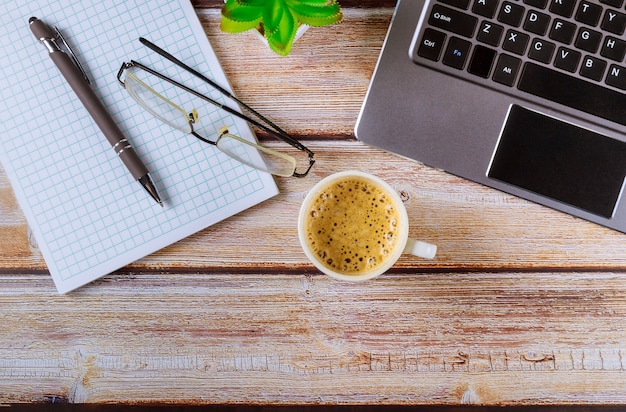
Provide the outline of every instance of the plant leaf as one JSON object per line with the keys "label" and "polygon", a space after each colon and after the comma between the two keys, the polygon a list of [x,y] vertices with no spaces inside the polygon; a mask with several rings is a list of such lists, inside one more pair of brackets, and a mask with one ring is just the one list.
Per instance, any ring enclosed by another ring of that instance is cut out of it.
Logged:
{"label": "plant leaf", "polygon": [[266,32],[273,32],[278,29],[284,14],[288,11],[285,5],[282,0],[267,0],[265,5],[263,9],[263,24],[265,28]]}
{"label": "plant leaf", "polygon": [[[248,6],[261,7],[265,6],[265,5],[267,2],[267,0],[235,0],[242,5]],[[228,1],[230,0],[226,0]]]}
{"label": "plant leaf", "polygon": [[223,32],[237,33],[261,27],[271,49],[281,55],[287,55],[290,51],[298,28],[300,24],[312,26],[324,26],[336,23],[343,19],[343,15],[339,5],[336,0],[226,0],[222,10],[222,18],[220,27]]}
{"label": "plant leaf", "polygon": [[222,8],[222,16],[234,21],[241,22],[248,22],[255,21],[262,18],[263,7],[246,5],[238,0],[227,0],[227,1]]}
{"label": "plant leaf", "polygon": [[223,15],[220,24],[220,30],[227,33],[241,33],[257,27],[261,21],[261,18],[254,21],[243,22],[239,21],[232,20],[224,16]]}
{"label": "plant leaf", "polygon": [[275,31],[266,31],[265,35],[268,41],[270,48],[278,54],[284,56],[288,55],[291,50],[297,29],[296,19],[289,10],[284,10],[282,17]]}
{"label": "plant leaf", "polygon": [[307,5],[316,6],[324,6],[332,4],[337,2],[334,0],[296,0],[292,2],[295,2]]}
{"label": "plant leaf", "polygon": [[258,6],[246,5],[237,0],[227,0],[222,9],[222,17],[220,25],[220,29],[225,32],[232,33],[240,33],[254,28],[258,26],[262,19],[262,14],[263,8]]}
{"label": "plant leaf", "polygon": [[311,26],[324,26],[336,23],[342,20],[343,16],[340,7],[335,1],[324,0],[323,2],[312,0],[290,0],[289,5],[290,9],[301,23]]}

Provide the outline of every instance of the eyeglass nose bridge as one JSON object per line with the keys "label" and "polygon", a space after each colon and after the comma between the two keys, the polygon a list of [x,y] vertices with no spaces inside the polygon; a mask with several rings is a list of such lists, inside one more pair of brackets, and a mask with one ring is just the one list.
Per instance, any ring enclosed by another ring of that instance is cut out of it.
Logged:
{"label": "eyeglass nose bridge", "polygon": [[188,113],[189,120],[191,124],[196,124],[199,118],[199,116],[197,111],[198,110],[194,108],[190,113]]}

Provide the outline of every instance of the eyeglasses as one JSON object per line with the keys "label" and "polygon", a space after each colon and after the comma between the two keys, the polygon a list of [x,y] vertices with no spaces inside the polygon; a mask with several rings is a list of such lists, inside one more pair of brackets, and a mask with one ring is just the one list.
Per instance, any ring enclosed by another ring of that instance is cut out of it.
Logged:
{"label": "eyeglasses", "polygon": [[[117,79],[133,99],[151,114],[169,126],[184,133],[192,135],[204,142],[215,146],[224,153],[244,164],[265,172],[284,177],[303,177],[307,175],[315,162],[314,153],[279,127],[233,95],[225,89],[165,51],[144,38],[139,38],[143,44],[216,89],[223,95],[233,100],[259,119],[254,119],[238,111],[184,85],[133,60],[123,63],[117,75]],[[302,167],[303,171],[296,171],[297,163],[295,158],[286,154],[252,142],[229,132],[228,128],[225,126],[216,131],[216,139],[212,140],[199,134],[194,128],[200,117],[197,109],[186,110],[158,92],[144,80],[146,74],[154,76],[192,95],[252,124],[274,137],[308,154],[308,165]],[[124,80],[121,78],[125,72]]]}

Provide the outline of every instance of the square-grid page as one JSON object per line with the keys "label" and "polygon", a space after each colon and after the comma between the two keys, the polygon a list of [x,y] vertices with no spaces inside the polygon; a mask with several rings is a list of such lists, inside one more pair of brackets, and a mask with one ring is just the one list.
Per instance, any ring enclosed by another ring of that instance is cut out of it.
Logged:
{"label": "square-grid page", "polygon": [[[122,62],[135,60],[233,107],[238,107],[202,82],[141,44],[138,39],[143,36],[223,86],[230,87],[189,0],[143,0],[124,2],[38,0],[26,2],[3,1],[0,30],[2,40],[0,134],[0,157],[20,205],[32,229],[59,292],[65,293],[276,195],[278,190],[272,177],[242,164],[192,136],[174,129],[158,120],[135,102],[118,82],[116,76]],[[48,51],[33,35],[28,26],[31,15],[59,29],[77,56],[92,82],[92,87],[148,169],[165,206],[159,206],[130,174],[49,56]],[[245,122],[219,109],[204,114],[214,125],[215,131],[225,125],[234,133],[252,141],[256,138]]]}

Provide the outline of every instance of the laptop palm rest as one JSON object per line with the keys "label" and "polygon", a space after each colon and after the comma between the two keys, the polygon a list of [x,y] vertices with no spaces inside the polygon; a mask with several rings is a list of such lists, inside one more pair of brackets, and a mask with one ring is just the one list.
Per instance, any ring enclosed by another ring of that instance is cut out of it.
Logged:
{"label": "laptop palm rest", "polygon": [[488,171],[489,177],[550,198],[609,219],[613,217],[623,187],[626,174],[626,143],[522,107],[517,105],[512,105]]}

